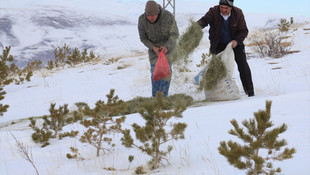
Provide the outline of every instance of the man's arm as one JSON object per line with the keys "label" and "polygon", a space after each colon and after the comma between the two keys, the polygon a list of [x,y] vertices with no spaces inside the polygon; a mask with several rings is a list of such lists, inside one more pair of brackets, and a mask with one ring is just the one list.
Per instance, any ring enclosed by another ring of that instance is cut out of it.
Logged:
{"label": "man's arm", "polygon": [[200,28],[204,28],[210,24],[213,20],[213,14],[211,8],[210,8],[208,12],[196,22],[202,27]]}
{"label": "man's arm", "polygon": [[240,17],[238,18],[238,22],[237,26],[238,26],[235,39],[237,41],[238,45],[242,44],[245,39],[246,38],[248,34],[248,30],[244,16],[242,11],[239,8],[240,12],[239,10]]}
{"label": "man's arm", "polygon": [[146,31],[145,27],[144,29],[143,20],[144,20],[142,14],[139,18],[138,25],[138,30],[141,42],[148,48],[151,49],[153,49],[154,45],[148,38]]}

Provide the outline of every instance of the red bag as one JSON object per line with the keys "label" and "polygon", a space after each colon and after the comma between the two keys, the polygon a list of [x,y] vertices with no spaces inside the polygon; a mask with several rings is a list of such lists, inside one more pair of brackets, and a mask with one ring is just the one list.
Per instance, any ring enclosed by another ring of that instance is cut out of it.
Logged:
{"label": "red bag", "polygon": [[167,58],[165,54],[165,53],[162,52],[164,51],[161,51],[158,57],[158,59],[154,68],[153,73],[153,80],[156,81],[169,77],[171,74],[171,72]]}

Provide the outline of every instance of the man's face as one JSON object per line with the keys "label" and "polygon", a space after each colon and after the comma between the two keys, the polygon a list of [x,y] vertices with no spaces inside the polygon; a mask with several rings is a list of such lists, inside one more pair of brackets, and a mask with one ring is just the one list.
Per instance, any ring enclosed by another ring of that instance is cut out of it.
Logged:
{"label": "man's face", "polygon": [[148,20],[152,23],[153,23],[157,20],[158,16],[159,15],[147,15]]}
{"label": "man's face", "polygon": [[231,7],[224,5],[220,5],[220,10],[221,14],[225,16],[230,14],[231,12],[232,7]]}

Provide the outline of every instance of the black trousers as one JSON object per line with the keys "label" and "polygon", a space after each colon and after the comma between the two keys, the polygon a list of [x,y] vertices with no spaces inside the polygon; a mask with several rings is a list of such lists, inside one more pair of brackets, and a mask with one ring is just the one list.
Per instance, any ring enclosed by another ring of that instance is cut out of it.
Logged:
{"label": "black trousers", "polygon": [[[246,53],[245,55],[244,44],[236,46],[233,50],[235,55],[235,59],[238,69],[243,88],[246,94],[254,94],[254,88],[252,80],[251,71],[246,59]],[[221,52],[226,48],[227,44],[220,44],[217,46],[216,53],[217,54]]]}

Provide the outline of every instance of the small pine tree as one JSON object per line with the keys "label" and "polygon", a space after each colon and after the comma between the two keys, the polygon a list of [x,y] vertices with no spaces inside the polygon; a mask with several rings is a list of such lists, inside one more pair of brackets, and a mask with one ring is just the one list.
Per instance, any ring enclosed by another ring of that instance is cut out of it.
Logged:
{"label": "small pine tree", "polygon": [[[3,100],[6,93],[3,89],[4,86],[8,85],[13,82],[14,79],[11,77],[11,73],[9,64],[13,62],[14,60],[13,56],[9,54],[10,52],[11,47],[6,47],[3,51],[2,55],[0,55],[0,101]],[[2,116],[7,110],[9,106],[8,105],[4,105],[0,103],[0,116]]]}
{"label": "small pine tree", "polygon": [[44,147],[50,144],[49,141],[49,140],[52,136],[53,133],[49,130],[46,127],[46,123],[45,125],[44,123],[42,128],[37,127],[36,124],[36,120],[35,120],[31,118],[30,119],[30,123],[29,125],[35,132],[31,135],[32,139],[35,143],[40,143],[42,144],[41,147]]}
{"label": "small pine tree", "polygon": [[[25,68],[21,70],[13,63],[14,59],[14,58],[11,54],[10,56],[10,51],[11,47],[5,47],[5,48],[0,56],[0,101],[4,99],[5,92],[3,89],[3,87],[10,84],[15,81],[16,85],[21,83],[25,80],[30,81],[30,78],[33,74],[33,70],[29,68],[31,67],[29,65]],[[0,116],[2,116],[4,112],[6,112],[9,106],[8,105],[4,105],[0,103]]]}
{"label": "small pine tree", "polygon": [[138,175],[147,174],[147,173],[144,168],[143,166],[140,166],[136,168],[135,173],[136,174]]}
{"label": "small pine tree", "polygon": [[290,24],[292,25],[294,22],[294,20],[292,16],[290,19]]}
{"label": "small pine tree", "polygon": [[83,53],[82,51],[81,54],[81,61],[84,62],[88,62],[88,53],[87,49],[84,49]]}
{"label": "small pine tree", "polygon": [[290,19],[290,21],[288,21],[284,18],[282,18],[281,17],[280,22],[278,25],[277,23],[279,31],[282,32],[286,32],[288,31],[290,27],[293,23],[294,21],[292,16]]}
{"label": "small pine tree", "polygon": [[78,48],[74,48],[73,52],[71,52],[73,53],[67,56],[67,60],[66,63],[72,66],[76,65],[82,62],[82,56]]}
{"label": "small pine tree", "polygon": [[[236,120],[232,120],[231,123],[234,128],[229,131],[229,134],[236,136],[240,139],[245,143],[244,145],[231,141],[226,142],[222,141],[218,149],[220,154],[226,157],[229,163],[235,167],[242,170],[247,170],[247,175],[256,175],[260,174],[273,175],[282,171],[280,168],[274,168],[272,162],[272,161],[276,160],[281,161],[292,158],[294,153],[296,152],[295,148],[285,148],[284,151],[280,152],[281,148],[287,145],[286,139],[277,140],[280,134],[287,130],[286,124],[282,124],[282,126],[273,129],[267,130],[273,126],[273,124],[270,120],[271,116],[270,113],[271,105],[271,101],[266,101],[266,110],[261,110],[254,113],[254,119],[244,120],[242,123],[247,130],[247,132],[244,132],[243,128],[239,127],[239,126]],[[266,153],[266,156],[262,156],[263,153]]]}
{"label": "small pine tree", "polygon": [[[107,96],[107,103],[101,100],[97,101],[96,106],[92,111],[87,108],[86,107],[87,111],[85,113],[89,115],[93,119],[89,120],[85,120],[81,123],[88,128],[86,132],[81,136],[80,141],[83,142],[88,143],[96,148],[97,151],[96,156],[99,157],[100,150],[104,151],[111,151],[115,145],[113,142],[112,138],[108,136],[108,134],[121,132],[121,123],[125,122],[126,117],[124,116],[120,118],[111,118],[120,112],[126,110],[127,104],[122,100],[118,100],[118,96],[114,96],[115,89],[111,89],[109,94]],[[105,142],[106,146],[103,145]],[[106,148],[109,146],[111,148]]]}
{"label": "small pine tree", "polygon": [[43,119],[44,121],[41,128],[37,127],[36,124],[36,120],[35,120],[31,118],[30,120],[31,122],[29,126],[36,132],[32,134],[32,139],[37,143],[42,143],[42,147],[49,145],[49,139],[52,138],[56,138],[58,135],[59,139],[61,139],[66,136],[75,137],[78,133],[77,131],[73,131],[69,132],[61,133],[60,132],[65,125],[67,124],[66,121],[66,117],[69,112],[67,103],[63,106],[59,106],[59,108],[55,110],[55,104],[51,104],[49,111],[50,111],[50,115],[48,116],[44,116]]}
{"label": "small pine tree", "polygon": [[59,108],[57,109],[55,109],[56,104],[54,103],[52,104],[51,105],[49,110],[50,112],[50,118],[46,117],[44,117],[44,121],[50,128],[50,129],[54,130],[55,135],[53,136],[56,137],[57,137],[59,131],[62,130],[62,129],[65,124],[65,117],[69,112],[68,108],[68,104],[66,104],[63,106],[59,106]]}
{"label": "small pine tree", "polygon": [[[10,105],[4,105],[0,103],[0,116],[4,115],[2,114],[6,112],[9,106]],[[0,87],[0,101],[4,99],[4,95],[7,93],[3,90],[3,88]]]}
{"label": "small pine tree", "polygon": [[11,47],[5,47],[5,49],[3,51],[2,55],[0,55],[0,86],[7,85],[14,80],[10,76],[10,66],[9,66],[14,60],[14,58],[11,54],[10,56],[10,51]]}
{"label": "small pine tree", "polygon": [[49,60],[46,67],[48,70],[52,70],[54,67],[54,62],[51,60]]}
{"label": "small pine tree", "polygon": [[26,71],[37,70],[41,69],[42,61],[40,60],[35,60],[35,61],[28,63],[27,64],[26,68],[24,68],[28,70]]}
{"label": "small pine tree", "polygon": [[[161,150],[159,147],[172,140],[184,139],[184,132],[187,125],[184,123],[178,123],[172,124],[167,122],[174,117],[178,118],[182,118],[182,112],[187,108],[183,107],[175,107],[173,111],[163,111],[163,109],[167,104],[164,99],[162,93],[157,93],[156,98],[157,103],[155,107],[152,103],[145,103],[144,108],[141,109],[140,113],[142,117],[146,120],[145,126],[140,126],[135,123],[132,126],[136,136],[136,138],[144,144],[140,146],[134,142],[129,129],[123,130],[122,144],[128,147],[135,147],[151,156],[153,158],[149,163],[151,169],[157,169],[162,161],[163,159],[168,161],[166,156],[172,150],[172,146],[170,145],[167,146],[167,150]],[[171,129],[168,133],[166,130],[167,127],[171,127]]]}
{"label": "small pine tree", "polygon": [[93,61],[94,60],[98,60],[99,58],[99,56],[96,56],[94,52],[95,51],[90,51],[89,56],[87,58],[86,62]]}
{"label": "small pine tree", "polygon": [[86,48],[82,53],[78,48],[75,47],[74,49],[69,47],[69,46],[65,44],[61,47],[58,46],[54,51],[54,54],[55,62],[51,61],[53,60],[49,60],[46,68],[50,70],[51,70],[56,67],[64,67],[66,63],[67,64],[71,66],[74,66],[78,64],[83,63],[89,62],[95,60],[97,60],[99,57],[95,55],[93,51],[90,51],[90,54]]}
{"label": "small pine tree", "polygon": [[71,145],[70,149],[71,153],[72,153],[74,154],[67,153],[66,156],[68,159],[82,160],[86,160],[80,155],[78,148],[72,147]]}
{"label": "small pine tree", "polygon": [[[63,67],[65,64],[66,60],[69,54],[70,56],[71,52],[70,49],[65,43],[63,47],[59,47],[54,50],[55,66],[56,67]],[[54,66],[53,67],[53,63],[52,61],[48,63],[48,67],[52,69]]]}

